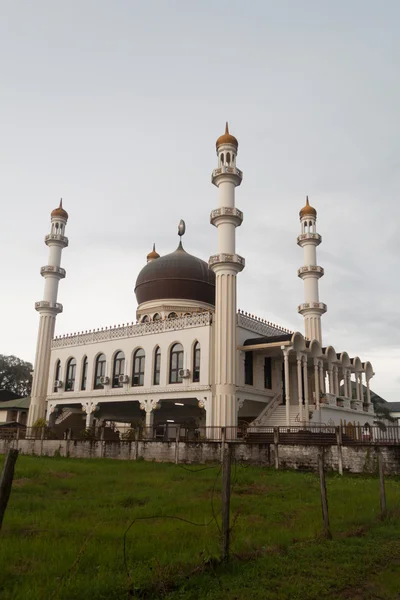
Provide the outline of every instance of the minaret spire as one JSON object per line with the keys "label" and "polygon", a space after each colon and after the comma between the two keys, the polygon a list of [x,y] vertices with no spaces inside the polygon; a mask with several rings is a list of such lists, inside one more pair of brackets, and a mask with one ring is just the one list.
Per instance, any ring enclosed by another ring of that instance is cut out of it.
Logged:
{"label": "minaret spire", "polygon": [[[226,123],[225,133],[219,137],[216,143],[218,160],[218,167],[212,172],[212,182],[219,190],[219,207],[211,212],[210,221],[218,230],[218,254],[210,256],[209,265],[216,275],[215,319],[214,317],[215,336],[214,393],[206,417],[208,426],[225,427],[232,427],[237,425],[236,372],[237,345],[236,334],[236,319],[237,273],[244,268],[245,260],[236,253],[236,228],[242,224],[243,213],[235,207],[235,188],[241,184],[243,174],[236,166],[236,157],[238,149],[238,140],[229,133],[228,123]],[[233,435],[233,429],[227,429],[227,435]]]}
{"label": "minaret spire", "polygon": [[316,339],[322,344],[321,315],[326,312],[327,306],[319,301],[319,286],[318,281],[324,274],[324,269],[317,265],[316,248],[321,242],[322,238],[316,231],[317,211],[309,203],[308,195],[306,198],[306,204],[299,213],[301,226],[301,233],[297,239],[298,245],[304,249],[304,266],[298,269],[298,275],[304,282],[304,286],[305,302],[298,307],[298,312],[303,315],[305,324],[305,337],[311,340]]}
{"label": "minaret spire", "polygon": [[62,249],[68,246],[68,239],[65,235],[65,229],[68,219],[68,213],[62,208],[62,198],[58,207],[51,212],[51,231],[45,238],[45,242],[49,249],[49,260],[46,266],[41,267],[41,274],[45,280],[43,300],[35,303],[35,308],[40,314],[39,328],[32,385],[31,400],[27,424],[30,428],[39,419],[45,418],[47,389],[49,378],[51,343],[54,336],[56,317],[63,309],[62,305],[57,302],[59,280],[65,278],[65,269],[61,268],[61,259]]}

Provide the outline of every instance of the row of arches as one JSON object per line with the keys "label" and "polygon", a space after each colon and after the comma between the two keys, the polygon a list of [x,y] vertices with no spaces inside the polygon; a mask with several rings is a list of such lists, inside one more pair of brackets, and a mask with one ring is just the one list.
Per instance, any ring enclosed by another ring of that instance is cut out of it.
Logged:
{"label": "row of arches", "polygon": [[[143,386],[145,377],[146,354],[143,348],[137,348],[134,353],[131,380],[125,372],[125,355],[123,351],[116,351],[112,363],[112,371],[109,383],[113,388],[122,388],[125,383],[130,383],[132,387]],[[84,391],[88,389],[88,358],[85,354],[82,361],[80,381],[76,383],[77,361],[73,356],[67,360],[65,371],[65,392]],[[178,342],[173,344],[169,350],[168,372],[168,383],[173,384],[178,384],[183,382],[184,350],[182,345]],[[107,375],[107,360],[104,353],[100,353],[96,357],[94,365],[93,385],[92,390],[104,389],[104,379]],[[201,348],[199,342],[195,342],[193,349],[191,380],[195,383],[200,381]],[[152,377],[152,385],[160,385],[161,363],[161,348],[157,345],[153,352]],[[60,388],[61,374],[61,360],[57,360],[55,368],[54,384],[53,391],[57,392]]]}

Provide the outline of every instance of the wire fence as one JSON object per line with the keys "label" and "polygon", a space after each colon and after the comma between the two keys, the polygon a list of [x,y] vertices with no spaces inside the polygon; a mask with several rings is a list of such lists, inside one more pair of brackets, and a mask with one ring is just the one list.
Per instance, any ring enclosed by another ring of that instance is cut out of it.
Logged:
{"label": "wire fence", "polygon": [[65,439],[77,441],[111,441],[122,444],[136,442],[170,442],[203,443],[228,441],[250,444],[313,445],[374,445],[378,444],[391,445],[400,445],[400,426],[374,426],[351,424],[335,426],[304,424],[276,427],[239,425],[234,427],[190,427],[167,423],[148,427],[110,424],[101,426],[60,428],[62,427],[0,427],[0,440],[60,440]]}

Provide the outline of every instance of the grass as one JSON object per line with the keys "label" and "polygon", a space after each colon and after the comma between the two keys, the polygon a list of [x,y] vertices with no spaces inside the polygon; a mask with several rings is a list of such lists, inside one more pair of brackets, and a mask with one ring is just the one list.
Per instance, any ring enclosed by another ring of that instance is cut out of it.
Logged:
{"label": "grass", "polygon": [[[4,600],[119,600],[125,598],[205,599],[210,600],[347,599],[351,600],[396,599],[400,597],[400,492],[400,478],[388,478],[386,484],[389,516],[384,522],[379,519],[379,482],[377,477],[329,474],[327,481],[330,517],[334,540],[322,539],[319,482],[315,474],[295,472],[276,472],[270,469],[235,465],[233,469],[232,516],[232,559],[228,565],[220,564],[220,471],[218,465],[205,469],[139,461],[85,460],[19,456],[12,493],[0,536],[0,597]],[[205,526],[196,526],[168,517],[177,516]],[[124,532],[137,517],[126,537],[126,553],[124,558]]]}

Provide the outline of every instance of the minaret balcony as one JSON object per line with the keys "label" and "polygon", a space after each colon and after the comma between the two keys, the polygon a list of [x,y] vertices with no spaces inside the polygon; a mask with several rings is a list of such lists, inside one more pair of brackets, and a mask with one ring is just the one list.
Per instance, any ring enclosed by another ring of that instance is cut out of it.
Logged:
{"label": "minaret balcony", "polygon": [[322,237],[320,234],[316,233],[302,233],[304,234],[300,234],[297,238],[297,243],[299,246],[303,246],[304,244],[312,242],[313,243],[317,246],[318,245],[322,242]]}
{"label": "minaret balcony", "polygon": [[215,226],[224,223],[233,223],[237,227],[241,225],[243,220],[243,213],[238,209],[234,207],[222,207],[217,209],[212,210],[210,216],[210,223]]}
{"label": "minaret balcony", "polygon": [[323,276],[324,275],[324,271],[323,267],[315,265],[311,265],[309,266],[304,266],[298,269],[298,277],[303,278],[301,279],[306,278],[310,276],[313,276],[319,278]]}
{"label": "minaret balcony", "polygon": [[209,263],[209,267],[212,268],[213,266],[220,265],[234,266],[237,272],[241,271],[245,265],[245,259],[237,254],[231,254],[222,253],[210,256]]}
{"label": "minaret balcony", "polygon": [[59,234],[49,234],[45,236],[45,243],[48,247],[49,246],[53,244],[56,245],[60,245],[65,248],[66,247],[67,247],[69,242],[67,237]]}
{"label": "minaret balcony", "polygon": [[65,278],[66,274],[66,270],[60,267],[52,265],[47,265],[42,267],[41,266],[40,272],[43,277],[47,277],[45,276],[50,275],[56,276],[60,279],[61,279]]}
{"label": "minaret balcony", "polygon": [[62,304],[58,303],[50,302],[42,300],[44,301],[35,302],[35,309],[39,312],[46,311],[50,311],[54,313],[54,314],[58,314],[62,312],[63,308]]}
{"label": "minaret balcony", "polygon": [[241,170],[235,167],[221,166],[221,167],[214,169],[212,173],[212,183],[218,187],[220,183],[220,181],[229,176],[228,179],[233,179],[236,186],[239,186],[243,178],[243,174]]}
{"label": "minaret balcony", "polygon": [[304,303],[299,305],[298,308],[298,312],[303,315],[304,315],[311,312],[316,312],[322,315],[323,314],[327,311],[327,305],[321,302],[307,302],[309,303]]}

